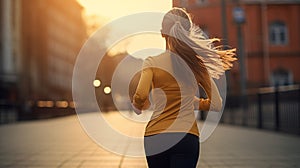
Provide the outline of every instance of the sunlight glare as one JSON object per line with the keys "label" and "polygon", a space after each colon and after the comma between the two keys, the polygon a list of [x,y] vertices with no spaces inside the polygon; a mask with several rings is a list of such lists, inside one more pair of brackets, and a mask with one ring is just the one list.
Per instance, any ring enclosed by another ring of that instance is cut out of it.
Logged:
{"label": "sunlight glare", "polygon": [[107,1],[101,0],[77,0],[85,9],[86,16],[87,15],[98,15],[98,16],[106,18],[110,20],[118,18],[127,15],[140,12],[147,12],[151,11],[162,12],[166,12],[171,9],[172,5],[172,0],[132,0],[128,1],[124,0],[111,0]]}
{"label": "sunlight glare", "polygon": [[[98,15],[101,19],[101,24],[104,24],[115,19],[128,15],[141,12],[166,12],[172,8],[172,0],[130,0],[132,1],[116,0],[105,1],[99,0],[77,0],[85,9],[85,15]],[[164,40],[160,34],[152,34],[148,33],[146,34],[142,34],[131,37],[123,40],[118,44],[114,46],[107,46],[111,48],[111,53],[115,53],[127,51],[129,54],[139,58],[144,58],[148,56],[153,56],[159,54],[159,51],[165,48]],[[143,49],[155,48],[159,50],[145,50]]]}

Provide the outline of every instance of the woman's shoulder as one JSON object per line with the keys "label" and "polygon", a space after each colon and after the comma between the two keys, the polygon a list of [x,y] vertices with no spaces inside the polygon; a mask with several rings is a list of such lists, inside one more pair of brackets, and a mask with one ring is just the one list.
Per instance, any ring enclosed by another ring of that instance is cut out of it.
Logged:
{"label": "woman's shoulder", "polygon": [[155,56],[150,56],[145,59],[145,62],[152,64],[154,64],[158,62],[160,62],[167,58],[167,56],[170,54],[168,52],[164,52]]}

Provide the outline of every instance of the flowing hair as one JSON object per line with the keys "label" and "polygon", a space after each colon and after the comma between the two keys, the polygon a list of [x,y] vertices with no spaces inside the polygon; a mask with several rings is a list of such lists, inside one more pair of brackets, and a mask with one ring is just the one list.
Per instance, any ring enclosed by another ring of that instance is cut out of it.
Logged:
{"label": "flowing hair", "polygon": [[235,52],[235,49],[223,50],[219,49],[222,47],[213,47],[214,42],[220,41],[220,39],[215,38],[211,39],[207,38],[205,34],[197,25],[193,24],[189,15],[184,9],[175,7],[166,14],[163,19],[162,26],[162,33],[166,38],[168,47],[171,52],[183,59],[192,71],[193,72],[197,82],[205,91],[208,97],[211,97],[211,78],[218,79],[227,70],[231,69],[233,65],[232,63],[237,60]]}

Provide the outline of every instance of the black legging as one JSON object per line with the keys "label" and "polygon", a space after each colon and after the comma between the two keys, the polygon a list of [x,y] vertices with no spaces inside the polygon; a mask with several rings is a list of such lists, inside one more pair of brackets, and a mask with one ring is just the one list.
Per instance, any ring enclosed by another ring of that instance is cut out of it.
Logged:
{"label": "black legging", "polygon": [[144,144],[147,161],[149,168],[195,168],[199,157],[199,150],[200,146],[199,141],[199,137],[195,135],[187,133],[164,133],[150,136],[144,136]]}

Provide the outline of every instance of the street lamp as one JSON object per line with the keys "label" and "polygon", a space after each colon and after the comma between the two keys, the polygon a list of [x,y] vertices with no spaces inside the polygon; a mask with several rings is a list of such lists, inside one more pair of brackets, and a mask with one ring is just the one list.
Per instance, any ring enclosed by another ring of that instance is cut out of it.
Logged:
{"label": "street lamp", "polygon": [[110,94],[111,92],[111,88],[108,86],[106,86],[106,88],[105,86],[103,90],[105,94]]}
{"label": "street lamp", "polygon": [[233,9],[233,16],[234,20],[237,25],[237,34],[238,48],[237,53],[239,58],[240,78],[240,84],[241,94],[244,95],[246,94],[246,78],[245,63],[244,46],[243,42],[244,43],[242,31],[242,24],[245,23],[245,15],[244,10],[240,7],[238,6]]}
{"label": "street lamp", "polygon": [[[237,52],[239,60],[240,78],[240,92],[242,108],[242,109],[245,114],[247,109],[246,94],[246,73],[245,60],[244,47],[244,43],[242,29],[242,24],[246,23],[245,22],[245,13],[243,7],[242,9],[239,5],[233,8],[233,17],[235,22],[237,26],[237,34],[238,48]],[[246,115],[243,115],[243,125],[246,125]]]}
{"label": "street lamp", "polygon": [[96,78],[93,82],[94,87],[96,87],[96,88],[101,86],[101,81],[97,79]]}

